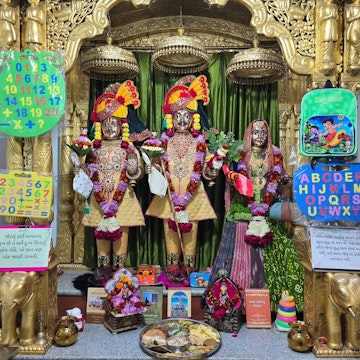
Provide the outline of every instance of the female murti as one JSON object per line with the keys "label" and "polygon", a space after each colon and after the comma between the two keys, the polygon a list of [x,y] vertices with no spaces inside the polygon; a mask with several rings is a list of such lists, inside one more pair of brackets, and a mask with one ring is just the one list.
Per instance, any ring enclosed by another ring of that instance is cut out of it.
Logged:
{"label": "female murti", "polygon": [[89,211],[84,214],[82,221],[83,225],[93,227],[97,245],[97,264],[99,268],[111,265],[115,268],[124,266],[127,253],[129,227],[145,225],[143,213],[135,194],[131,189],[130,182],[139,180],[144,175],[144,169],[138,151],[131,141],[132,134],[138,132],[136,140],[142,140],[148,136],[149,132],[131,112],[128,106],[133,105],[135,109],[141,105],[136,88],[132,81],[128,80],[123,83],[110,85],[102,95],[96,100],[91,118],[95,123],[95,137],[93,145],[94,149],[86,158],[85,164],[88,173],[93,183],[93,192],[90,198]]}
{"label": "female murti", "polygon": [[[213,277],[217,275],[218,271],[224,268],[228,271],[231,279],[243,288],[269,288],[272,304],[276,306],[284,290],[288,290],[296,299],[297,306],[301,307],[303,303],[303,270],[300,264],[294,247],[283,225],[269,220],[269,215],[272,216],[271,205],[280,193],[280,182],[285,176],[282,154],[279,148],[273,146],[268,125],[265,120],[257,119],[252,122],[245,131],[244,140],[244,148],[241,152],[239,162],[233,165],[233,170],[250,179],[253,184],[253,196],[246,196],[241,194],[228,182],[225,196],[226,222],[223,235],[217,253],[213,269]],[[283,218],[280,214],[277,218]]]}

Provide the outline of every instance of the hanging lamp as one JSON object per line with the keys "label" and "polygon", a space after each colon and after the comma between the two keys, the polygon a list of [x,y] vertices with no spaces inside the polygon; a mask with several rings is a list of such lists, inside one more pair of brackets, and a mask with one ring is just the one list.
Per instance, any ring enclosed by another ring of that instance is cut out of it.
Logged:
{"label": "hanging lamp", "polygon": [[275,51],[268,49],[258,48],[259,42],[256,38],[253,43],[254,47],[252,48],[243,50],[237,53],[230,61],[226,70],[226,75],[227,79],[238,84],[247,85],[257,85],[273,83],[281,79],[285,74],[285,67],[283,59]]}
{"label": "hanging lamp", "polygon": [[81,57],[81,62],[80,66],[81,70],[91,78],[101,80],[118,81],[127,79],[131,79],[138,75],[139,71],[139,67],[136,59],[133,53],[118,46],[112,44],[113,39],[109,34],[107,37],[107,44],[102,46],[95,47],[83,53]]}
{"label": "hanging lamp", "polygon": [[178,35],[168,37],[159,42],[155,48],[151,61],[154,67],[161,71],[168,73],[181,74],[188,74],[201,72],[209,66],[210,60],[206,50],[203,44],[199,38],[184,35],[185,30],[182,21],[182,6],[180,6],[180,25],[178,29]]}

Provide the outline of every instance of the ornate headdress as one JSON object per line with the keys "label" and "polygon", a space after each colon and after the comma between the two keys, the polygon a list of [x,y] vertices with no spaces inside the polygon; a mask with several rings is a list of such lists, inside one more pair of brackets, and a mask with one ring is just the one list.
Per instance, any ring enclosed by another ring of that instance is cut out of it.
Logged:
{"label": "ornate headdress", "polygon": [[203,129],[208,130],[210,127],[206,114],[204,111],[203,106],[208,104],[210,100],[209,95],[210,91],[209,90],[206,76],[202,75],[196,77],[192,75],[188,75],[178,80],[175,85],[168,92],[165,98],[165,103],[163,106],[163,111],[165,115],[165,123],[164,127],[169,131],[169,136],[172,131],[172,115],[176,112],[180,110],[186,109],[194,113],[193,133],[194,136],[200,134],[200,130]]}
{"label": "ornate headdress", "polygon": [[[165,103],[163,107],[164,114],[173,114],[177,111],[183,109],[187,109],[195,112],[198,108],[198,104],[197,100],[203,100],[203,105],[207,105],[210,101],[209,96],[210,91],[209,90],[206,76],[202,75],[196,77],[191,75],[182,78],[177,82],[175,86],[170,89],[167,94],[165,99]],[[191,84],[187,87],[186,84]]]}
{"label": "ornate headdress", "polygon": [[122,83],[115,83],[108,86],[103,94],[96,99],[90,119],[95,122],[100,123],[106,119],[111,117],[115,117],[121,119],[127,119],[129,126],[132,141],[142,141],[150,136],[150,132],[137,117],[129,106],[133,107],[135,109],[139,108],[140,104],[139,94],[135,85],[132,80],[127,80]]}

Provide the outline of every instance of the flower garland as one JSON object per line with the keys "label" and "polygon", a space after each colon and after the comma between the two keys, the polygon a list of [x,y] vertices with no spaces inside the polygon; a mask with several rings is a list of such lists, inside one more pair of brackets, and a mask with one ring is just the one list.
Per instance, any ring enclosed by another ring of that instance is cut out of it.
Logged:
{"label": "flower garland", "polygon": [[[116,214],[127,189],[129,180],[126,174],[126,160],[120,174],[118,184],[110,203],[106,199],[99,177],[96,154],[93,152],[88,155],[88,167],[92,173],[91,179],[93,183],[93,188],[94,196],[104,214],[98,226],[94,231],[94,234],[97,239],[114,241],[121,238],[122,234],[121,228],[116,218]],[[122,119],[122,137],[121,148],[126,149],[126,159],[128,158],[128,154],[134,150],[134,146],[129,139],[129,125],[127,119]],[[101,148],[101,125],[98,121],[95,125],[95,133],[93,145],[97,149]]]}
{"label": "flower garland", "polygon": [[[264,246],[272,241],[273,235],[265,219],[269,209],[269,207],[273,200],[277,195],[278,184],[284,171],[283,166],[283,159],[282,154],[279,148],[273,146],[274,164],[267,177],[265,192],[261,203],[257,203],[253,197],[245,197],[246,200],[253,217],[248,227],[245,238],[245,242],[255,245]],[[238,170],[240,174],[248,176],[246,165],[242,157],[238,165]]]}
{"label": "flower garland", "polygon": [[[168,155],[167,151],[164,152],[163,157],[165,169],[169,187],[177,218],[180,231],[184,233],[191,231],[192,225],[188,219],[188,214],[186,210],[187,205],[191,199],[197,188],[200,180],[207,147],[204,138],[201,134],[200,115],[196,113],[193,116],[193,121],[192,136],[197,139],[195,160],[189,182],[183,195],[178,195],[175,191],[175,189],[172,183],[171,176],[169,172]],[[173,136],[174,132],[172,120],[172,116],[168,113],[165,117],[166,125],[166,129],[162,134],[161,139],[166,150],[169,138]],[[177,230],[177,226],[174,220],[170,218],[168,221],[169,228],[176,232]]]}

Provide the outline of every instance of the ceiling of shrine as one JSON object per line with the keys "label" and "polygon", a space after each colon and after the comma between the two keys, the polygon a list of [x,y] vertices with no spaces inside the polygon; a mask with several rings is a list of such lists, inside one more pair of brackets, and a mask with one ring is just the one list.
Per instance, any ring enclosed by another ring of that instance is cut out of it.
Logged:
{"label": "ceiling of shrine", "polygon": [[106,29],[103,34],[89,40],[83,44],[83,50],[105,42],[106,35],[111,34],[114,44],[127,48],[140,48],[151,51],[158,42],[167,35],[176,34],[181,23],[185,30],[185,35],[196,36],[200,38],[208,49],[216,51],[223,47],[235,51],[240,48],[248,48],[253,46],[255,36],[260,40],[260,46],[279,49],[276,39],[269,39],[262,35],[257,35],[255,31],[250,24],[252,15],[249,9],[236,0],[229,0],[224,7],[211,6],[204,0],[155,0],[148,6],[140,6],[136,8],[131,1],[121,1],[109,11],[110,28]]}
{"label": "ceiling of shrine", "polygon": [[123,26],[133,22],[148,19],[153,19],[171,16],[180,16],[180,10],[181,8],[183,17],[190,16],[221,19],[232,22],[241,24],[250,25],[251,15],[250,11],[244,6],[237,1],[229,1],[225,7],[210,6],[203,0],[157,0],[147,7],[136,9],[130,2],[120,3],[113,8],[110,12],[112,27]]}

